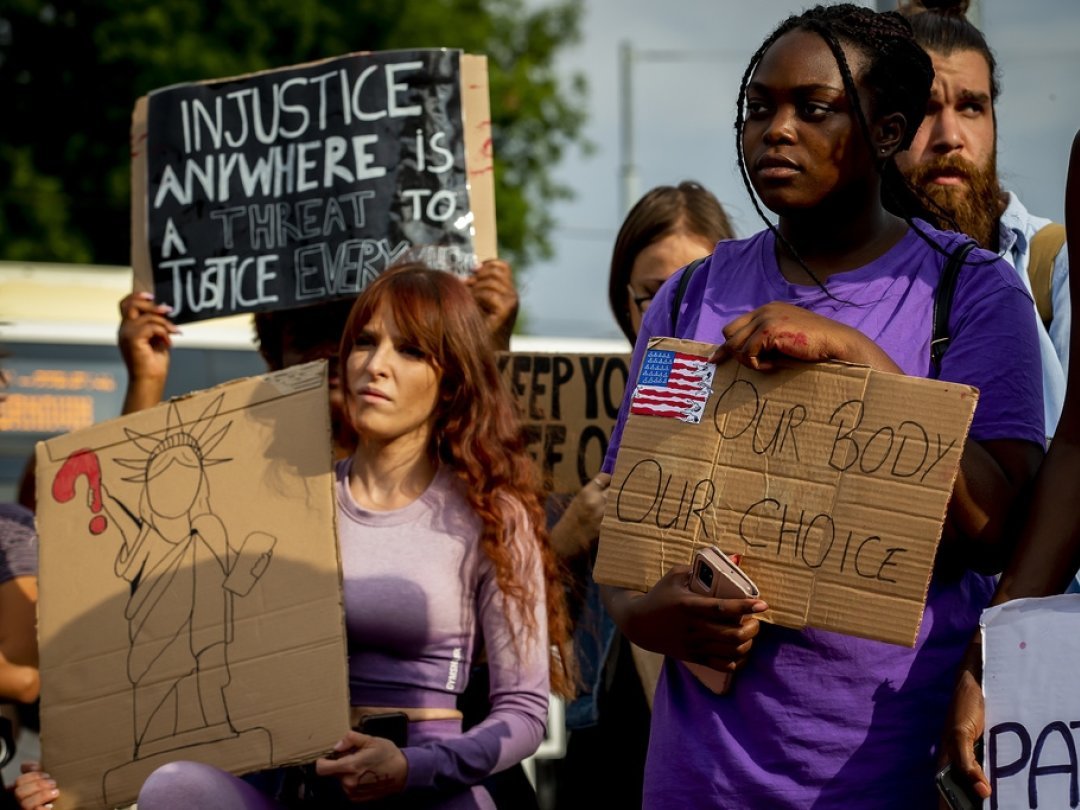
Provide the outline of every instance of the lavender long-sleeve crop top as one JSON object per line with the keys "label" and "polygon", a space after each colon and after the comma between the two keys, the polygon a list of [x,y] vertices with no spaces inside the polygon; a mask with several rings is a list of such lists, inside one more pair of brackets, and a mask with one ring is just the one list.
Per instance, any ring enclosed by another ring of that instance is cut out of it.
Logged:
{"label": "lavender long-sleeve crop top", "polygon": [[349,459],[338,463],[336,489],[349,654],[350,691],[353,705],[417,708],[424,707],[454,708],[467,683],[474,653],[483,643],[490,671],[490,715],[466,732],[413,734],[415,727],[446,728],[440,723],[412,724],[409,744],[403,751],[408,761],[408,788],[470,785],[533,754],[544,735],[548,695],[548,657],[543,575],[539,555],[523,511],[510,543],[516,556],[515,568],[531,580],[535,634],[529,634],[511,612],[497,584],[492,564],[479,547],[481,522],[468,505],[449,469],[443,466],[422,496],[402,509],[380,512],[363,509],[354,501],[348,486]]}

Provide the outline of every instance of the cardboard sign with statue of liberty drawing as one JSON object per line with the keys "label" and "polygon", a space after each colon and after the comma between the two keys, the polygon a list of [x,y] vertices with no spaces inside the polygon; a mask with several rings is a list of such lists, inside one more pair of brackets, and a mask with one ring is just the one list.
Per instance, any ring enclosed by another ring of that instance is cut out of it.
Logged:
{"label": "cardboard sign with statue of liberty drawing", "polygon": [[132,803],[145,777],[163,763],[179,759],[202,761],[239,773],[313,759],[329,750],[348,729],[346,649],[334,513],[326,366],[321,362],[231,383],[42,443],[37,446],[38,528],[40,537],[39,618],[43,765],[64,789],[55,807],[112,807]]}

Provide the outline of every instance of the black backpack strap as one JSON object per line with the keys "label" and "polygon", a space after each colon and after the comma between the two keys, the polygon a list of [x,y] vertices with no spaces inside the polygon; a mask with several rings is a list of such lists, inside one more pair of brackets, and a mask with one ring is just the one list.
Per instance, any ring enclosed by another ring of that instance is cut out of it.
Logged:
{"label": "black backpack strap", "polygon": [[948,330],[948,322],[960,269],[969,253],[978,245],[972,241],[967,241],[956,248],[949,256],[942,273],[935,293],[933,309],[932,334],[930,348],[932,372],[936,378],[940,372],[941,360],[951,340]]}
{"label": "black backpack strap", "polygon": [[671,336],[676,336],[676,329],[679,317],[681,304],[690,281],[694,273],[697,269],[708,257],[703,257],[695,260],[685,267],[680,277],[673,299],[670,313],[671,331]]}

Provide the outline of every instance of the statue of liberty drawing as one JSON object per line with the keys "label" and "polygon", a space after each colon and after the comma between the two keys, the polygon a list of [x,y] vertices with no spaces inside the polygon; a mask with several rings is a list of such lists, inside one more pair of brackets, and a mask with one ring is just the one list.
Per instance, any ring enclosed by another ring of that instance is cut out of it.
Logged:
{"label": "statue of liberty drawing", "polygon": [[[115,463],[137,474],[122,480],[140,485],[137,505],[125,504],[102,487],[105,510],[124,537],[115,559],[115,574],[130,583],[130,593],[124,610],[130,640],[126,668],[133,695],[133,760],[139,760],[241,737],[230,718],[225,691],[230,679],[227,651],[233,635],[233,599],[249,594],[269,565],[276,538],[261,532],[251,532],[237,549],[211,503],[209,470],[232,459],[213,456],[233,424],[215,425],[225,394],[210,402],[195,421],[182,425],[177,402],[168,405],[165,432],[146,435],[124,428],[137,457],[115,459]],[[269,761],[269,734],[263,729],[252,729],[242,733],[263,735]]]}

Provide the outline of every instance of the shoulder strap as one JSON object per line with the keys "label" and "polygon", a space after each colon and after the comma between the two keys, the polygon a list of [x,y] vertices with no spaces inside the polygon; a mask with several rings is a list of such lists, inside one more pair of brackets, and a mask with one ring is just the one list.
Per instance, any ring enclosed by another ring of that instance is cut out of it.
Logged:
{"label": "shoulder strap", "polygon": [[672,300],[672,304],[670,313],[671,331],[671,336],[675,336],[679,317],[681,304],[692,276],[697,269],[708,257],[703,257],[695,260],[685,267],[678,282],[676,290]]}
{"label": "shoulder strap", "polygon": [[930,347],[932,371],[935,376],[939,375],[941,360],[952,338],[948,333],[948,321],[960,269],[968,255],[977,245],[972,241],[967,241],[959,246],[950,254],[943,270],[934,296],[932,330]]}
{"label": "shoulder strap", "polygon": [[1066,237],[1065,226],[1059,223],[1050,223],[1035,233],[1031,240],[1027,270],[1032,292],[1039,316],[1048,329],[1053,317],[1052,296],[1052,281],[1054,261],[1064,245]]}

